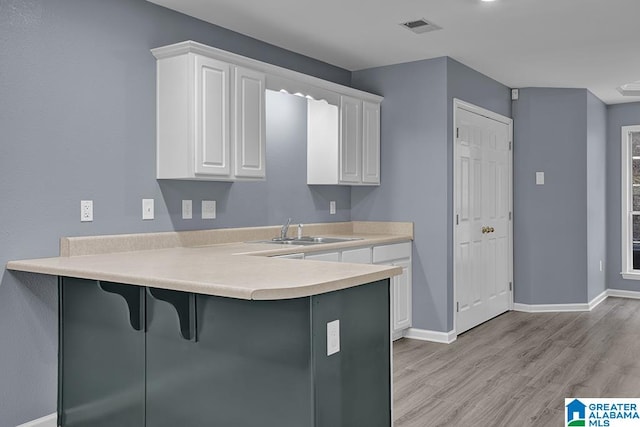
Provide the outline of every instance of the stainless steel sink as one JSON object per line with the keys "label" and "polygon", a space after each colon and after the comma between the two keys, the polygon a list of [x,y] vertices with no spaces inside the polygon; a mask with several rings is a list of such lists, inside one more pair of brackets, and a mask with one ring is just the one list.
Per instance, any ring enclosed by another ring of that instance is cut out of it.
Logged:
{"label": "stainless steel sink", "polygon": [[300,238],[287,238],[283,239],[279,238],[274,238],[270,240],[266,240],[247,242],[248,243],[266,243],[286,245],[311,245],[333,243],[338,243],[351,241],[358,240],[363,240],[360,238],[342,238],[332,237],[310,236],[305,236]]}

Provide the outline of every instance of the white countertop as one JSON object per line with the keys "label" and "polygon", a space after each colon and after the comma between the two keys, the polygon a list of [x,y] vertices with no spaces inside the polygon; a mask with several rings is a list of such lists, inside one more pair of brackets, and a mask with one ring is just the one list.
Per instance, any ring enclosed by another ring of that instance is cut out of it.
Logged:
{"label": "white countertop", "polygon": [[[292,253],[336,251],[344,248],[367,246],[407,241],[413,238],[412,225],[409,233],[358,233],[358,227],[353,226],[354,232],[342,228],[340,235],[325,232],[324,236],[357,237],[362,240],[304,246],[233,242],[229,243],[216,243],[199,246],[180,246],[157,249],[121,251],[88,254],[28,260],[12,261],[7,264],[7,269],[60,276],[65,276],[146,286],[243,299],[266,300],[298,298],[347,288],[388,278],[402,273],[401,267],[274,258],[269,256]],[[96,242],[106,243],[109,238],[130,242],[127,238],[141,240],[161,237],[167,241],[167,233],[151,233],[125,236],[95,236]],[[225,229],[226,240],[233,240],[233,230],[238,230],[239,235],[246,239],[246,229]],[[257,232],[257,240],[267,233],[273,234],[272,227],[250,229]],[[78,238],[85,244],[92,238]],[[369,227],[365,231],[377,231]],[[144,246],[153,245],[145,241]],[[197,236],[197,232],[187,232]]]}

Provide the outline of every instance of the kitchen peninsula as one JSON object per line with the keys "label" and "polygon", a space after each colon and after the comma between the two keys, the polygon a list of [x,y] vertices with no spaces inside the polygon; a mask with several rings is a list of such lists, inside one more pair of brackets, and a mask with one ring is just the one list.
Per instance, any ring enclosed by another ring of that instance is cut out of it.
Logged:
{"label": "kitchen peninsula", "polygon": [[391,426],[391,412],[389,278],[402,272],[400,267],[276,258],[282,255],[344,250],[405,242],[413,238],[412,223],[357,223],[309,224],[304,230],[314,235],[358,238],[343,242],[309,246],[283,245],[250,242],[273,237],[278,227],[264,227],[61,239],[61,257],[9,262],[7,269],[59,276],[60,312],[58,421],[61,426],[92,426],[111,425],[134,426],[251,426],[306,427]]}

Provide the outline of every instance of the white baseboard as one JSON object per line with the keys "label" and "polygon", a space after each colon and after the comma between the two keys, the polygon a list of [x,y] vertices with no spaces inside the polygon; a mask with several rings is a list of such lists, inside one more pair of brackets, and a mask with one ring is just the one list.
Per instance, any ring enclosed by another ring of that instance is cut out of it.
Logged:
{"label": "white baseboard", "polygon": [[608,289],[607,292],[608,292],[608,296],[612,297],[616,297],[634,299],[640,299],[640,292],[634,291],[623,290],[613,289]]}
{"label": "white baseboard", "polygon": [[588,305],[589,307],[589,311],[593,310],[596,307],[601,303],[606,300],[609,295],[609,294],[608,290],[604,290],[603,292],[591,300]]}
{"label": "white baseboard", "polygon": [[567,304],[528,304],[514,303],[513,310],[522,312],[531,313],[563,312],[574,312],[589,311],[589,304],[585,303]]}
{"label": "white baseboard", "polygon": [[15,427],[57,427],[57,414],[53,413],[44,417],[22,424]]}
{"label": "white baseboard", "polygon": [[635,291],[631,291],[611,289],[607,289],[587,303],[565,304],[536,304],[532,305],[526,304],[514,303],[513,310],[530,313],[559,312],[571,312],[590,311],[592,310],[609,297],[616,297],[636,299],[640,299],[640,292]]}
{"label": "white baseboard", "polygon": [[457,335],[455,331],[445,332],[434,331],[415,328],[410,328],[405,332],[404,337],[406,338],[439,343],[444,343],[449,344],[453,342],[457,339]]}

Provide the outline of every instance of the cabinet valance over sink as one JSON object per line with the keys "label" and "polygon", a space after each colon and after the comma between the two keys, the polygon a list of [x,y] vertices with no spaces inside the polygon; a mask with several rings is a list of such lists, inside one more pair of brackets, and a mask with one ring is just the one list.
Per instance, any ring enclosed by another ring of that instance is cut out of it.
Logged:
{"label": "cabinet valance over sink", "polygon": [[[310,104],[308,150],[308,184],[341,185],[379,185],[380,107],[382,97],[191,41],[187,41],[151,50],[157,61],[157,179],[211,180],[216,181],[253,181],[266,179],[265,90],[274,90],[307,97]],[[319,109],[311,107],[314,102],[333,107],[336,112],[335,119],[324,120],[325,115],[311,116]],[[329,174],[316,174],[327,169]]]}

